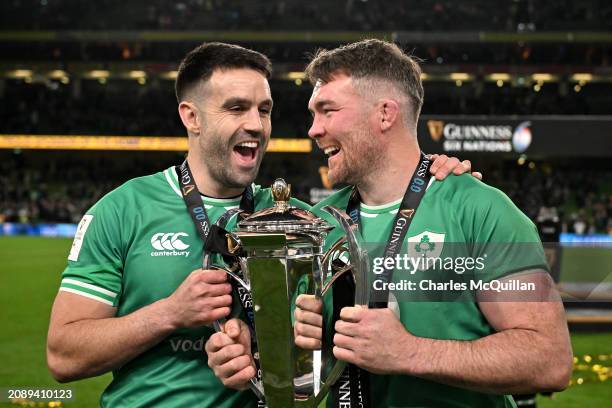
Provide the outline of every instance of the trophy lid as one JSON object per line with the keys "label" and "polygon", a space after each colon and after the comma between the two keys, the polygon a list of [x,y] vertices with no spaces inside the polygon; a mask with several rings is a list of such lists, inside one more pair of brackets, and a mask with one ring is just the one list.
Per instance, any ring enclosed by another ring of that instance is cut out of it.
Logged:
{"label": "trophy lid", "polygon": [[333,229],[332,225],[322,219],[317,217],[310,211],[289,205],[289,200],[291,192],[291,186],[286,183],[284,179],[279,178],[275,180],[271,187],[271,191],[274,201],[274,206],[256,212],[238,223],[238,232],[250,232],[283,233],[288,232],[323,233]]}

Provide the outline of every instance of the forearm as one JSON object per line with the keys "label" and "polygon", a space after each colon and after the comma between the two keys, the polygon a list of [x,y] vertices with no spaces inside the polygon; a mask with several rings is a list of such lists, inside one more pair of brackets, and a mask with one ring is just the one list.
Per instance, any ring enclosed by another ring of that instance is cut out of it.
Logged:
{"label": "forearm", "polygon": [[47,349],[49,366],[56,379],[63,382],[99,375],[117,368],[157,344],[175,329],[175,324],[170,319],[165,307],[165,300],[161,300],[125,316],[99,319],[85,319],[67,323],[50,331]]}
{"label": "forearm", "polygon": [[562,344],[552,344],[549,337],[529,329],[510,329],[472,341],[437,340],[419,337],[416,349],[410,358],[406,359],[405,373],[438,382],[482,392],[497,394],[513,394],[526,393],[563,388],[567,385],[568,367],[566,363],[571,357],[571,351]]}

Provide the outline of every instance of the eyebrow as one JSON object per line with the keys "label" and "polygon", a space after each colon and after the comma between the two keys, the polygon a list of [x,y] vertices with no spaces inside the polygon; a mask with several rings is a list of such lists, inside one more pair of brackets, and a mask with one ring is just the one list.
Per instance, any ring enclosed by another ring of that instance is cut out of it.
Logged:
{"label": "eyebrow", "polygon": [[[245,98],[239,97],[232,97],[226,100],[225,100],[222,106],[225,108],[228,108],[235,105],[251,105],[251,100]],[[273,106],[273,100],[271,99],[265,99],[258,105],[266,105]]]}
{"label": "eyebrow", "polygon": [[[325,100],[320,100],[315,103],[314,108],[315,110],[319,110],[320,109],[324,106],[328,104],[333,104],[333,101],[324,99]],[[311,114],[314,115],[314,111],[310,108],[308,109]]]}

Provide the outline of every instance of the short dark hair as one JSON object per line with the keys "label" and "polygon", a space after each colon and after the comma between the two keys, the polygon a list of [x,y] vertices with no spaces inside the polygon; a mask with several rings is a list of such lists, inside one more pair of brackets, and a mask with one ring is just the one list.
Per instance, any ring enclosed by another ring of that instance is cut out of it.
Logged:
{"label": "short dark hair", "polygon": [[329,82],[335,74],[341,73],[357,79],[376,79],[388,81],[395,85],[401,92],[409,98],[415,123],[418,118],[423,104],[424,94],[421,78],[421,70],[416,58],[404,53],[398,46],[393,43],[376,39],[368,39],[339,47],[332,50],[319,49],[306,68],[306,74],[310,82],[314,85],[319,80]]}
{"label": "short dark hair", "polygon": [[255,70],[261,73],[269,80],[272,72],[272,65],[270,61],[264,54],[236,45],[217,42],[211,42],[209,43],[204,43],[194,49],[187,54],[180,64],[175,82],[175,92],[177,100],[180,103],[191,88],[200,81],[207,81],[216,69],[232,69],[247,68]]}

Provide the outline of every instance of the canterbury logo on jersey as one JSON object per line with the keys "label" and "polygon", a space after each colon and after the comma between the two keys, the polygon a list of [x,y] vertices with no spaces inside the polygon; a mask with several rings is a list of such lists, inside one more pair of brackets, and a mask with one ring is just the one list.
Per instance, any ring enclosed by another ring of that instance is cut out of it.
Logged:
{"label": "canterbury logo on jersey", "polygon": [[151,244],[156,251],[151,252],[151,256],[183,256],[187,257],[191,251],[186,251],[190,246],[181,239],[188,237],[188,234],[183,232],[177,232],[175,233],[156,233],[151,238]]}

